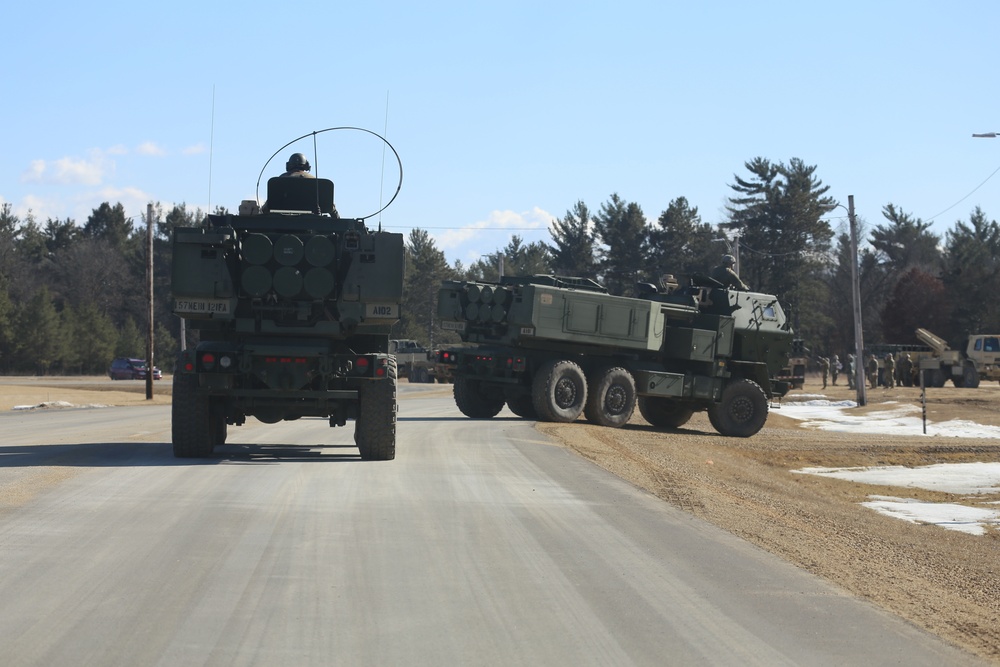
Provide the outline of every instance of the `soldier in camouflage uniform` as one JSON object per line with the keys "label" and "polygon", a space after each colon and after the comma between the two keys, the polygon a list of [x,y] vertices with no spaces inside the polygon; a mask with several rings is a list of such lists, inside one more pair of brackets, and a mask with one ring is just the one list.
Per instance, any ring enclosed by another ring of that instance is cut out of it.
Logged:
{"label": "soldier in camouflage uniform", "polygon": [[820,357],[819,362],[822,378],[823,385],[823,389],[827,389],[827,383],[830,370],[830,363],[829,359],[825,357]]}
{"label": "soldier in camouflage uniform", "polygon": [[891,389],[895,387],[895,361],[891,353],[885,355],[884,380],[885,387]]}
{"label": "soldier in camouflage uniform", "polygon": [[906,386],[908,387],[913,385],[913,378],[912,374],[913,366],[910,355],[908,353],[901,356],[898,362],[898,373],[901,386]]}
{"label": "soldier in camouflage uniform", "polygon": [[867,367],[868,379],[873,390],[878,386],[878,359],[872,354],[868,359]]}

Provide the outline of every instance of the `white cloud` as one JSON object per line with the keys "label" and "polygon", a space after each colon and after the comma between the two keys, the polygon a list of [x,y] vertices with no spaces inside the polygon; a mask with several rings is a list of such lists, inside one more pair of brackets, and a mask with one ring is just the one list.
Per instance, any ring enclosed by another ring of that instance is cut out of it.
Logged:
{"label": "white cloud", "polygon": [[187,155],[197,155],[205,153],[207,149],[204,144],[199,143],[191,146],[186,147],[182,149],[182,154]]}
{"label": "white cloud", "polygon": [[[453,250],[475,238],[480,237],[483,232],[508,230],[518,232],[529,230],[536,230],[547,229],[553,219],[552,215],[537,206],[527,211],[519,213],[509,210],[495,210],[484,220],[475,222],[458,229],[442,231],[434,235],[438,248],[444,251],[449,249]],[[493,248],[488,252],[493,252],[497,248]]]}
{"label": "white cloud", "polygon": [[138,154],[149,156],[161,156],[166,155],[166,151],[161,147],[155,143],[150,141],[148,141],[139,145],[136,150]]}
{"label": "white cloud", "polygon": [[37,183],[61,185],[80,185],[93,186],[101,184],[106,173],[114,170],[114,162],[110,161],[99,151],[91,151],[89,159],[70,157],[63,157],[52,161],[40,160],[33,160],[22,174],[21,183]]}
{"label": "white cloud", "polygon": [[128,153],[128,149],[124,145],[118,144],[107,149],[107,154],[112,155],[125,155]]}

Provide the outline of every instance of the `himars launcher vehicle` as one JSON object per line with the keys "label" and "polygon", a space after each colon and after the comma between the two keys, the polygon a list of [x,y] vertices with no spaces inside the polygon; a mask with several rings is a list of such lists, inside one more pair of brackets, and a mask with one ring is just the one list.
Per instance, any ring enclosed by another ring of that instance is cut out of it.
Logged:
{"label": "himars launcher vehicle", "polygon": [[789,383],[774,379],[786,364],[793,337],[782,309],[774,295],[724,289],[706,277],[701,284],[659,293],[653,285],[640,285],[637,298],[609,295],[600,285],[588,279],[536,276],[503,278],[497,283],[445,281],[440,288],[438,314],[443,328],[459,332],[463,340],[479,346],[460,350],[455,375],[454,397],[460,410],[471,418],[492,418],[506,404],[517,416],[568,423],[583,413],[591,423],[614,427],[627,423],[637,405],[643,417],[656,427],[677,428],[686,423],[695,411],[706,410],[713,427],[722,435],[748,437],[758,432],[766,421],[770,399],[785,395]]}
{"label": "himars launcher vehicle", "polygon": [[202,228],[176,228],[173,238],[172,281],[173,311],[200,332],[200,343],[182,353],[174,376],[172,422],[173,451],[176,457],[204,457],[226,441],[228,425],[242,425],[250,415],[267,424],[304,417],[328,417],[331,428],[355,419],[355,440],[363,460],[389,460],[395,457],[396,397],[396,365],[388,350],[390,327],[399,319],[404,265],[403,235],[368,229],[363,219],[339,218],[333,203],[333,182],[322,178],[275,178],[267,182],[267,204],[261,209],[252,201],[242,203],[239,215],[210,215]]}

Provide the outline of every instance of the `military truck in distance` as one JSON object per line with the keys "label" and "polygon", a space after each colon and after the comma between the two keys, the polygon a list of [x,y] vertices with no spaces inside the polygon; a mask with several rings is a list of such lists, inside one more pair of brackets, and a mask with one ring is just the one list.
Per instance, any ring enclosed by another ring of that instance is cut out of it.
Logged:
{"label": "military truck in distance", "polygon": [[269,424],[306,417],[328,417],[331,428],[355,419],[355,440],[363,460],[391,460],[395,457],[397,369],[388,347],[391,326],[399,319],[403,279],[404,254],[402,234],[370,230],[362,219],[339,218],[334,206],[332,181],[320,178],[277,178],[267,181],[267,203],[261,210],[253,200],[242,203],[239,215],[210,215],[201,228],[176,228],[173,237],[172,279],[173,311],[200,332],[200,343],[182,353],[174,375],[172,419],[173,452],[176,457],[205,457],[226,440],[228,425],[242,425],[249,415]]}
{"label": "military truck in distance", "polygon": [[411,383],[434,383],[434,368],[433,353],[413,339],[392,339],[389,343],[389,351],[396,358],[397,372],[399,378],[405,377]]}
{"label": "military truck in distance", "polygon": [[941,387],[950,379],[957,388],[977,388],[982,380],[1000,380],[1000,334],[974,334],[967,337],[961,349],[952,349],[946,341],[926,329],[918,328],[915,335],[930,347],[933,352],[932,356],[925,356],[920,359],[919,364],[926,386]]}
{"label": "military truck in distance", "polygon": [[766,422],[770,399],[787,394],[788,383],[774,379],[786,364],[793,337],[783,311],[774,295],[724,289],[708,278],[684,288],[661,294],[652,284],[638,285],[636,297],[613,296],[591,279],[550,276],[504,277],[498,282],[443,281],[439,294],[438,313],[442,328],[459,332],[462,339],[479,345],[458,351],[453,395],[461,412],[471,418],[493,418],[505,405],[519,417],[570,423],[583,413],[589,422],[617,428],[627,423],[637,405],[645,420],[657,427],[679,428],[697,411],[706,410],[713,427],[722,435],[746,437],[756,434]]}

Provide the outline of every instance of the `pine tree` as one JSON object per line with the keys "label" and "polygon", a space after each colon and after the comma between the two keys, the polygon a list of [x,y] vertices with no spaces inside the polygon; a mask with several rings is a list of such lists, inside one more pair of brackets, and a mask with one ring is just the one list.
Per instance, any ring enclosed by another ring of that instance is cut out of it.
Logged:
{"label": "pine tree", "polygon": [[46,374],[60,358],[61,348],[61,335],[60,318],[47,287],[43,286],[20,308],[17,314],[14,328],[16,343],[16,367],[25,370],[31,370],[39,374]]}
{"label": "pine tree", "polygon": [[572,209],[567,211],[566,216],[561,220],[553,221],[550,232],[553,242],[548,248],[551,254],[551,271],[557,275],[596,278],[595,238],[591,226],[591,214],[584,202],[580,199]]}
{"label": "pine tree", "polygon": [[773,164],[764,158],[758,157],[744,164],[752,178],[746,179],[735,176],[735,183],[730,186],[738,195],[729,200],[730,219],[724,226],[739,233],[741,278],[755,290],[776,295],[785,304],[793,309],[793,326],[805,337],[817,336],[824,326],[821,304],[826,303],[827,295],[824,277],[830,263],[830,243],[834,233],[823,216],[837,205],[826,193],[830,189],[815,177],[815,167],[806,165],[800,158],[792,158],[788,164]]}
{"label": "pine tree", "polygon": [[593,218],[596,237],[603,245],[599,252],[599,271],[605,286],[610,293],[620,295],[631,293],[636,282],[648,282],[648,257],[649,239],[645,216],[637,203],[625,203],[616,192],[610,200],[601,206],[601,211]]}
{"label": "pine tree", "polygon": [[977,206],[970,216],[968,224],[958,221],[953,229],[946,234],[943,281],[954,304],[953,330],[960,335],[1000,330],[1000,303],[996,296],[1000,291],[1000,225],[987,219],[986,214]]}
{"label": "pine tree", "polygon": [[406,267],[403,304],[401,321],[394,329],[398,338],[414,338],[429,346],[433,346],[442,339],[441,329],[437,321],[437,298],[441,281],[454,277],[445,259],[444,253],[437,248],[433,240],[425,230],[412,229],[406,245]]}

